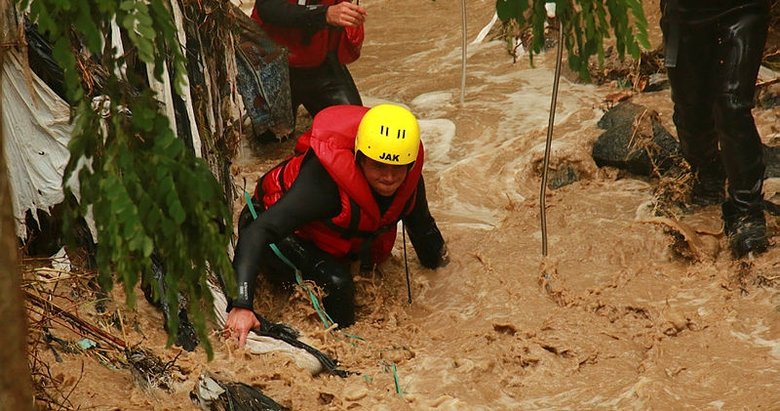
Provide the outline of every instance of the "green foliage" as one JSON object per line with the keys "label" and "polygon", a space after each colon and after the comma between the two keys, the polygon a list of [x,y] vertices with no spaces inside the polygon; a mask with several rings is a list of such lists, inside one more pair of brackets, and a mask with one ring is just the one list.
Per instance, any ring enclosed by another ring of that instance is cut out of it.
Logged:
{"label": "green foliage", "polygon": [[[590,80],[588,68],[589,61],[592,56],[597,56],[600,67],[604,62],[604,40],[614,34],[616,51],[622,60],[627,52],[637,59],[640,54],[640,45],[645,48],[650,48],[647,30],[647,23],[640,0],[556,0],[556,15],[564,30],[564,41],[568,54],[569,67],[577,71],[584,80]],[[546,12],[544,7],[545,1],[533,0],[496,0],[496,10],[499,18],[504,22],[515,22],[521,28],[531,28],[533,40],[529,48],[531,58],[542,50],[544,43],[544,23],[547,19]]]}
{"label": "green foliage", "polygon": [[[154,95],[146,86],[145,79],[129,77],[125,79],[110,76],[99,92],[102,97],[93,101],[77,67],[79,59],[95,59],[110,73],[119,73],[126,61],[111,48],[110,23],[113,19],[125,30],[141,61],[154,66],[154,76],[161,80],[164,65],[171,67],[177,93],[185,82],[186,67],[171,16],[162,0],[30,0],[30,17],[53,42],[53,56],[64,69],[67,94],[75,111],[75,123],[70,147],[70,158],[63,181],[67,182],[75,173],[79,183],[80,205],[67,216],[65,230],[67,234],[75,219],[91,212],[96,223],[98,238],[97,258],[100,284],[109,290],[116,280],[123,283],[129,305],[133,304],[135,287],[141,278],[150,283],[155,284],[150,257],[154,251],[164,263],[166,294],[161,296],[170,307],[178,307],[178,292],[189,301],[188,310],[209,356],[213,355],[205,329],[205,316],[212,316],[212,300],[207,281],[210,270],[220,274],[231,292],[234,282],[227,249],[232,232],[231,216],[220,185],[204,161],[191,154],[173,132],[166,117],[161,113]],[[169,318],[169,343],[173,343],[178,327],[178,319],[174,308]],[[23,0],[23,9],[29,0]]]}

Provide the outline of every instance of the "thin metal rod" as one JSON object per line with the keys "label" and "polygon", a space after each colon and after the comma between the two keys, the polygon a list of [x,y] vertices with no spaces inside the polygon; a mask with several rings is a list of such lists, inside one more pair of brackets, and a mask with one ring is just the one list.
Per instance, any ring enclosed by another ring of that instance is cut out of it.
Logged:
{"label": "thin metal rod", "polygon": [[562,52],[564,47],[563,40],[563,30],[561,22],[559,20],[558,28],[559,34],[553,87],[550,110],[542,173],[542,179],[540,191],[540,210],[542,241],[542,255],[546,257],[548,253],[547,234],[546,203],[546,189],[548,177],[548,171],[556,107],[562,59]]}
{"label": "thin metal rod", "polygon": [[410,281],[410,274],[409,270],[407,253],[406,240],[405,229],[405,225],[402,221],[401,227],[402,226],[403,247],[404,263],[405,267],[407,288],[408,298],[408,304],[412,304],[412,293]]}
{"label": "thin metal rod", "polygon": [[461,86],[460,101],[461,107],[464,103],[465,98],[466,76],[467,45],[467,23],[466,4],[466,0],[461,1],[462,14],[461,12],[462,20],[462,53],[461,76]]}

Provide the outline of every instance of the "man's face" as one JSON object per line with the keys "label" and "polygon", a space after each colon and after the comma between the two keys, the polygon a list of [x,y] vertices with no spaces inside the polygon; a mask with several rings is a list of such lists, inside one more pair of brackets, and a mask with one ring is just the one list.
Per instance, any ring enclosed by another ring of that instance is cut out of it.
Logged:
{"label": "man's face", "polygon": [[381,196],[392,196],[404,181],[408,172],[408,165],[392,165],[379,162],[364,156],[360,159],[360,166],[370,187]]}

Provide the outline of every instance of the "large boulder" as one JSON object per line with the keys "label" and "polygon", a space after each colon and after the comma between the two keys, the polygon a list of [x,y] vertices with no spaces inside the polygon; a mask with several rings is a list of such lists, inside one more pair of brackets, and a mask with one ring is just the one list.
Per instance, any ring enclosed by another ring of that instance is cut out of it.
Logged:
{"label": "large boulder", "polygon": [[[607,111],[597,124],[600,128],[605,130],[598,138],[592,149],[592,155],[598,167],[611,166],[641,176],[661,176],[681,161],[678,141],[661,124],[655,111],[640,105],[624,101]],[[766,178],[780,178],[780,147],[764,145],[764,158],[766,166]]]}
{"label": "large boulder", "polygon": [[644,106],[624,101],[607,111],[597,124],[601,128],[605,130],[598,138],[593,147],[592,155],[598,167],[609,166],[618,168],[640,176],[661,176],[680,160],[679,144],[675,138],[665,129],[659,120],[657,112]]}

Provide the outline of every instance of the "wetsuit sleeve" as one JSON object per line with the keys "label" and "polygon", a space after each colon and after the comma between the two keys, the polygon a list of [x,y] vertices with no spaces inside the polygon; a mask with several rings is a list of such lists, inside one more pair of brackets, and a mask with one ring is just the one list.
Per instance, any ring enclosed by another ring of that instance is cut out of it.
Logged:
{"label": "wetsuit sleeve", "polygon": [[421,176],[418,184],[415,205],[410,214],[403,218],[404,223],[409,235],[410,240],[422,265],[428,268],[435,268],[443,266],[448,262],[446,245],[441,233],[429,211],[424,181]]}
{"label": "wetsuit sleeve", "polygon": [[306,6],[293,4],[285,0],[257,0],[255,4],[255,8],[263,21],[267,23],[283,27],[288,27],[306,29],[310,31],[316,31],[326,27],[326,15],[327,7],[322,5],[312,5]]}
{"label": "wetsuit sleeve", "polygon": [[291,234],[299,227],[309,222],[335,217],[341,210],[339,191],[336,184],[316,157],[307,153],[308,157],[302,165],[298,176],[288,192],[276,203],[260,214],[257,219],[241,230],[236,247],[233,262],[233,267],[238,287],[238,297],[230,302],[228,310],[232,307],[252,308],[255,279],[260,268],[264,250],[269,245]]}

